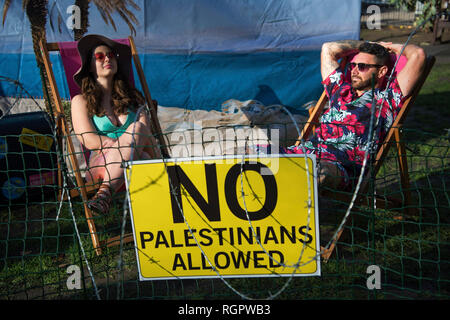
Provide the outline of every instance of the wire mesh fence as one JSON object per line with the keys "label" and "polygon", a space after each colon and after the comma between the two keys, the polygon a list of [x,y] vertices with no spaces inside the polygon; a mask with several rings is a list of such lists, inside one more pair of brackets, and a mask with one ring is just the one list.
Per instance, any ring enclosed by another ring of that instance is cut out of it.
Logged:
{"label": "wire mesh fence", "polygon": [[[2,128],[12,127],[15,131],[0,136],[1,148],[2,201],[0,205],[0,299],[233,299],[245,297],[255,299],[445,299],[449,297],[450,229],[449,213],[450,201],[448,194],[450,161],[448,137],[403,128],[410,179],[410,190],[403,189],[399,174],[398,153],[393,148],[362,198],[366,200],[355,205],[330,257],[321,263],[321,277],[282,277],[191,279],[140,281],[139,277],[134,243],[121,241],[120,245],[104,246],[100,255],[94,248],[88,222],[94,220],[100,243],[108,239],[132,233],[126,190],[114,195],[110,213],[86,218],[82,197],[68,191],[78,188],[66,145],[58,143],[52,119],[44,112],[28,114],[30,122],[23,121],[23,115],[1,117]],[[270,143],[277,140],[280,146],[289,146],[295,143],[297,132],[291,123],[240,125],[229,125],[204,128],[195,127],[164,133],[173,157],[183,157],[232,154],[242,154],[250,145]],[[321,245],[325,246],[339,227],[349,205],[345,196],[351,196],[353,190],[330,190],[345,197],[319,197],[319,220]],[[375,284],[370,281],[370,265],[380,269],[380,283]],[[83,152],[77,147],[76,152],[84,176]],[[58,167],[63,173],[63,180],[58,180]],[[299,122],[295,125],[301,129],[304,124]],[[412,198],[406,200],[407,190]]]}
{"label": "wire mesh fence", "polygon": [[[317,253],[322,261],[320,277],[257,277],[223,278],[219,276],[212,279],[180,279],[140,281],[134,241],[125,241],[125,236],[133,233],[126,190],[114,194],[110,212],[104,215],[86,216],[85,203],[75,176],[77,170],[85,179],[87,170],[85,154],[73,132],[69,135],[58,135],[55,119],[45,111],[10,114],[21,99],[11,99],[0,118],[0,300],[27,299],[122,299],[196,299],[221,300],[241,298],[258,299],[448,299],[450,295],[450,243],[449,153],[450,141],[448,136],[428,133],[403,127],[402,141],[405,145],[410,185],[406,190],[401,180],[398,156],[395,146],[391,149],[378,172],[373,175],[373,163],[369,162],[367,170],[372,175],[368,189],[360,192],[362,201],[355,203],[330,256],[326,258]],[[184,126],[167,126],[164,135],[172,158],[181,158],[232,155],[240,156],[258,145],[272,145],[271,152],[276,154],[279,147],[293,146],[305,123],[302,117],[288,117],[285,113],[284,122],[251,121],[243,125],[220,124],[204,126],[194,123]],[[344,189],[318,188],[329,193],[319,196],[319,224],[321,251],[330,243],[346,215],[354,188]],[[76,144],[73,154],[78,160],[79,168],[73,167],[67,143],[69,138]],[[101,255],[94,245],[90,226],[93,221],[101,247]],[[15,86],[26,94],[26,90],[18,83],[9,79],[1,79]],[[116,237],[115,245],[108,245],[108,240]],[[38,110],[42,109],[36,101],[29,97]],[[379,276],[378,282],[372,277],[377,271]],[[275,118],[282,119],[281,112]]]}

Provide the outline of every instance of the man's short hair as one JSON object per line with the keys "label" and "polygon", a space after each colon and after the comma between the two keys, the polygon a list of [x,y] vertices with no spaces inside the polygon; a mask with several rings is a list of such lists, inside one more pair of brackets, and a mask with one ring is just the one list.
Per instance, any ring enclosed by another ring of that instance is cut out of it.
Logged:
{"label": "man's short hair", "polygon": [[384,65],[389,66],[390,62],[390,54],[388,50],[386,48],[379,44],[370,42],[364,42],[358,47],[359,52],[362,52],[373,55],[377,58],[376,59],[377,64],[381,64]]}

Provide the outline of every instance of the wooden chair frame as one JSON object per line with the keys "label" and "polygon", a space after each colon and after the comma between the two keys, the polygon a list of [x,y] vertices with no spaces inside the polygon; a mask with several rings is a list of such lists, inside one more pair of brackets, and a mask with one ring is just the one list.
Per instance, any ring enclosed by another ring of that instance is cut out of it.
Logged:
{"label": "wooden chair frame", "polygon": [[[432,68],[435,62],[435,56],[429,56],[426,60],[425,66],[421,76],[415,86],[413,91],[406,99],[379,149],[374,160],[374,167],[372,172],[376,176],[390,148],[394,144],[397,150],[401,184],[404,195],[405,212],[412,215],[416,211],[409,207],[411,200],[411,194],[405,145],[402,139],[402,127],[407,115],[413,104]],[[314,129],[319,123],[319,119],[326,105],[329,100],[325,89],[314,107],[309,110],[310,116],[301,133],[301,135],[296,142],[296,146],[299,146],[302,140],[306,140],[312,133]],[[361,195],[367,192],[369,184],[370,177],[367,173],[362,182],[359,193],[355,202],[356,205],[370,205],[370,198]],[[333,241],[328,249],[322,248],[322,256],[326,262],[334,250],[336,243],[342,234],[343,230],[342,228]],[[352,195],[341,193],[323,193],[321,196],[331,197],[338,200],[350,203]],[[394,203],[401,203],[401,201],[391,198],[388,199],[376,197],[377,207],[387,208]]]}
{"label": "wooden chair frame", "polygon": [[[56,123],[58,142],[62,147],[63,137],[67,137],[67,147],[69,155],[69,160],[74,170],[77,186],[70,189],[70,196],[73,197],[81,196],[83,201],[84,210],[94,249],[97,255],[101,255],[103,246],[113,246],[120,243],[120,236],[114,237],[100,242],[97,233],[91,210],[87,207],[88,194],[95,192],[97,187],[93,185],[86,185],[81,173],[78,161],[75,155],[75,150],[73,142],[71,138],[70,131],[65,115],[49,56],[49,52],[54,51],[60,51],[58,43],[47,43],[41,40],[40,43],[40,49],[46,72],[47,72],[50,89],[50,94],[53,101],[54,110],[53,111]],[[133,60],[151,116],[152,133],[156,133],[164,157],[168,156],[168,152],[157,116],[157,107],[153,102],[136,48],[133,37],[128,37]],[[61,201],[63,183],[61,163],[58,163],[58,184],[60,188],[59,197]],[[123,239],[124,243],[133,241],[133,234],[127,234]],[[62,200],[68,199],[66,195]]]}

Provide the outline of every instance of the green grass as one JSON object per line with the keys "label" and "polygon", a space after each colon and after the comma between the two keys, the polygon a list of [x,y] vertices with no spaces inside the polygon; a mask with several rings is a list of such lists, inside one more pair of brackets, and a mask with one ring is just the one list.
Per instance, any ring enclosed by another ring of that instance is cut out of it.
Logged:
{"label": "green grass", "polygon": [[[56,221],[57,201],[53,204],[46,206],[20,206],[6,209],[4,206],[0,212],[0,230],[5,237],[0,238],[0,299],[12,298],[27,299],[35,298],[58,299],[81,295],[83,297],[92,295],[92,285],[85,262],[81,253],[68,204],[63,205],[58,221]],[[81,204],[75,204],[73,212],[76,217],[82,244],[91,268],[96,278],[112,281],[116,281],[119,274],[116,260],[118,248],[105,249],[106,254],[98,257],[94,251]],[[116,235],[120,233],[119,212],[110,216],[95,218],[96,226],[101,241],[112,235]],[[67,289],[66,282],[69,275],[66,272],[68,266],[73,264],[84,267],[86,289],[79,292],[72,292]],[[127,249],[123,255],[124,263],[123,272],[129,272],[135,265],[134,251]]]}
{"label": "green grass", "polygon": [[[450,110],[449,106],[450,90],[450,64],[436,65],[431,71],[418,96],[412,109],[405,122],[405,126],[409,128],[430,133],[434,133],[438,135],[446,135],[449,133],[444,129],[450,129]],[[421,136],[415,135],[409,138],[417,141]]]}

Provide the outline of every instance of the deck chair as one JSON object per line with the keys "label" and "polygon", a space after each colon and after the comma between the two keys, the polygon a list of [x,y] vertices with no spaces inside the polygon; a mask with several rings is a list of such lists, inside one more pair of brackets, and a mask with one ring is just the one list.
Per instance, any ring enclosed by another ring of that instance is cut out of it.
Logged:
{"label": "deck chair", "polygon": [[[88,195],[96,191],[97,186],[93,185],[87,185],[81,174],[79,162],[75,154],[75,149],[67,122],[49,56],[49,52],[54,51],[59,52],[63,61],[67,82],[71,98],[80,92],[73,79],[73,74],[77,71],[81,64],[76,47],[78,42],[48,43],[41,40],[40,45],[40,49],[46,72],[48,76],[50,95],[53,100],[53,111],[57,129],[58,140],[59,146],[63,145],[63,137],[67,139],[66,142],[69,156],[69,160],[74,172],[77,185],[70,188],[70,197],[82,196],[84,210],[87,221],[90,234],[94,249],[97,255],[102,254],[102,247],[118,245],[120,242],[120,236],[100,241],[97,233],[91,210],[87,206]],[[161,147],[163,157],[168,157],[167,145],[164,141],[157,115],[157,106],[152,99],[143,70],[141,65],[133,38],[130,36],[129,38],[115,40],[131,47],[132,57],[143,91],[148,106],[150,111],[152,131]],[[58,164],[58,184],[61,191],[63,181],[61,164]],[[132,234],[128,234],[124,237],[123,243],[133,241]],[[84,153],[90,152],[83,148]],[[62,192],[60,191],[59,197],[62,198]],[[135,81],[132,76],[130,81]],[[68,199],[65,196],[62,200]]]}
{"label": "deck chair", "polygon": [[[403,200],[383,197],[376,197],[377,207],[384,208],[388,208],[403,202],[404,206],[404,213],[409,214],[415,214],[416,210],[410,207],[411,195],[405,144],[402,139],[402,127],[407,115],[413,104],[432,68],[435,62],[435,56],[428,56],[422,74],[417,83],[412,93],[405,99],[399,112],[385,138],[381,143],[373,160],[373,175],[376,176],[391,146],[394,145],[397,149],[400,179],[402,189],[404,196]],[[309,110],[309,118],[302,131],[295,145],[299,146],[302,140],[306,140],[311,134],[319,123],[319,119],[328,101],[328,98],[325,89],[314,107]],[[366,193],[369,186],[370,176],[367,170],[354,205],[370,205],[371,201],[370,197],[362,196]],[[326,192],[321,195],[323,196],[350,203],[352,195],[346,193],[336,192]],[[341,235],[344,229],[342,228],[327,250],[322,249],[322,257],[326,262],[333,252],[337,242]],[[406,58],[402,57],[404,61],[398,64],[395,73],[398,73],[404,65]],[[343,60],[340,65],[344,67],[347,61]],[[401,215],[396,219],[402,219]],[[392,57],[394,61],[397,57]]]}

